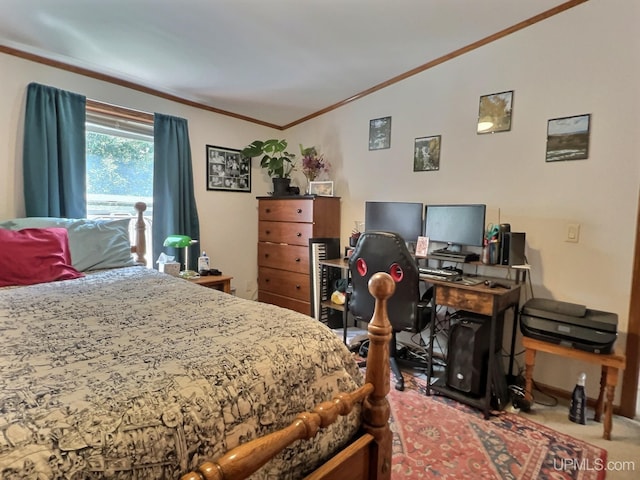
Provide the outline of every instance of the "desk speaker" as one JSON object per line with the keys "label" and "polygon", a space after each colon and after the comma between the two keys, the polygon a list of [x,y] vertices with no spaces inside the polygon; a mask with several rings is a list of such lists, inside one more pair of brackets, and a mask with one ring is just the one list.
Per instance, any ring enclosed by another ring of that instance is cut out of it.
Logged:
{"label": "desk speaker", "polygon": [[452,326],[450,331],[448,347],[447,376],[447,385],[452,388],[465,393],[480,396],[485,395],[487,376],[491,320],[488,316],[484,321],[477,318],[467,318],[461,317],[460,321]]}
{"label": "desk speaker", "polygon": [[500,265],[522,265],[526,263],[525,254],[525,240],[526,234],[523,232],[506,232],[502,235]]}

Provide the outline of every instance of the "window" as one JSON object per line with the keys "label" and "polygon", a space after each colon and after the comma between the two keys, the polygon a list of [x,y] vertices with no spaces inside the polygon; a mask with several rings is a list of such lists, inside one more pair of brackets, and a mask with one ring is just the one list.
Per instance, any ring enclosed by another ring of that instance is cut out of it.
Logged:
{"label": "window", "polygon": [[[153,163],[154,157],[153,120],[151,115],[141,117],[139,112],[129,112],[119,107],[112,107],[87,100],[86,136],[87,184],[87,217],[92,218],[120,218],[130,216],[133,220],[136,215],[133,205],[138,201],[146,202],[145,221],[147,228],[147,265],[152,266],[151,251],[151,222],[153,207]],[[135,238],[135,222],[132,220],[130,230],[131,239]],[[122,112],[128,113],[125,117]]]}

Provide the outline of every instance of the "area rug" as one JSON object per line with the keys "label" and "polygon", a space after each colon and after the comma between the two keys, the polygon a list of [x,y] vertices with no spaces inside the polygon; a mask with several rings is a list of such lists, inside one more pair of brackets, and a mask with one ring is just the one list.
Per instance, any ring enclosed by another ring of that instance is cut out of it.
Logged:
{"label": "area rug", "polygon": [[494,412],[486,421],[481,411],[439,395],[425,396],[425,382],[418,378],[408,375],[405,391],[399,392],[392,387],[389,397],[391,409],[391,426],[393,436],[392,480],[433,479],[506,479],[601,480],[605,478],[606,450],[553,430],[514,413]]}

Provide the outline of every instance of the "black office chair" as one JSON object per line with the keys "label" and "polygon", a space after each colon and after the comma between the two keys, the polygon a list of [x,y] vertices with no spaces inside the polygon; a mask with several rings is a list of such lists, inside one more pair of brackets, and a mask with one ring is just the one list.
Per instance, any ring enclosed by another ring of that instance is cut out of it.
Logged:
{"label": "black office chair", "polygon": [[380,271],[389,273],[396,283],[395,292],[388,301],[388,314],[393,333],[390,345],[390,366],[396,378],[396,390],[404,390],[404,381],[397,360],[396,331],[406,331],[419,332],[426,327],[430,318],[430,312],[428,308],[428,300],[421,300],[419,273],[416,261],[409,252],[402,237],[394,233],[386,232],[366,232],[361,235],[349,262],[351,281],[351,291],[348,305],[349,311],[357,320],[369,322],[373,314],[375,300],[368,290],[368,282],[372,275]]}

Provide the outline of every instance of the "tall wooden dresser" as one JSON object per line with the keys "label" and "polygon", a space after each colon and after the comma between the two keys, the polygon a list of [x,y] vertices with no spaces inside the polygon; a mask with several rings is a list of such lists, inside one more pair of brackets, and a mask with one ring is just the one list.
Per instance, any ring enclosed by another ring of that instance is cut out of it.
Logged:
{"label": "tall wooden dresser", "polygon": [[288,197],[258,197],[259,204],[258,261],[258,301],[274,304],[309,315],[311,315],[310,297],[311,293],[309,254],[309,239],[321,237],[340,237],[340,197],[304,196],[290,196]]}

